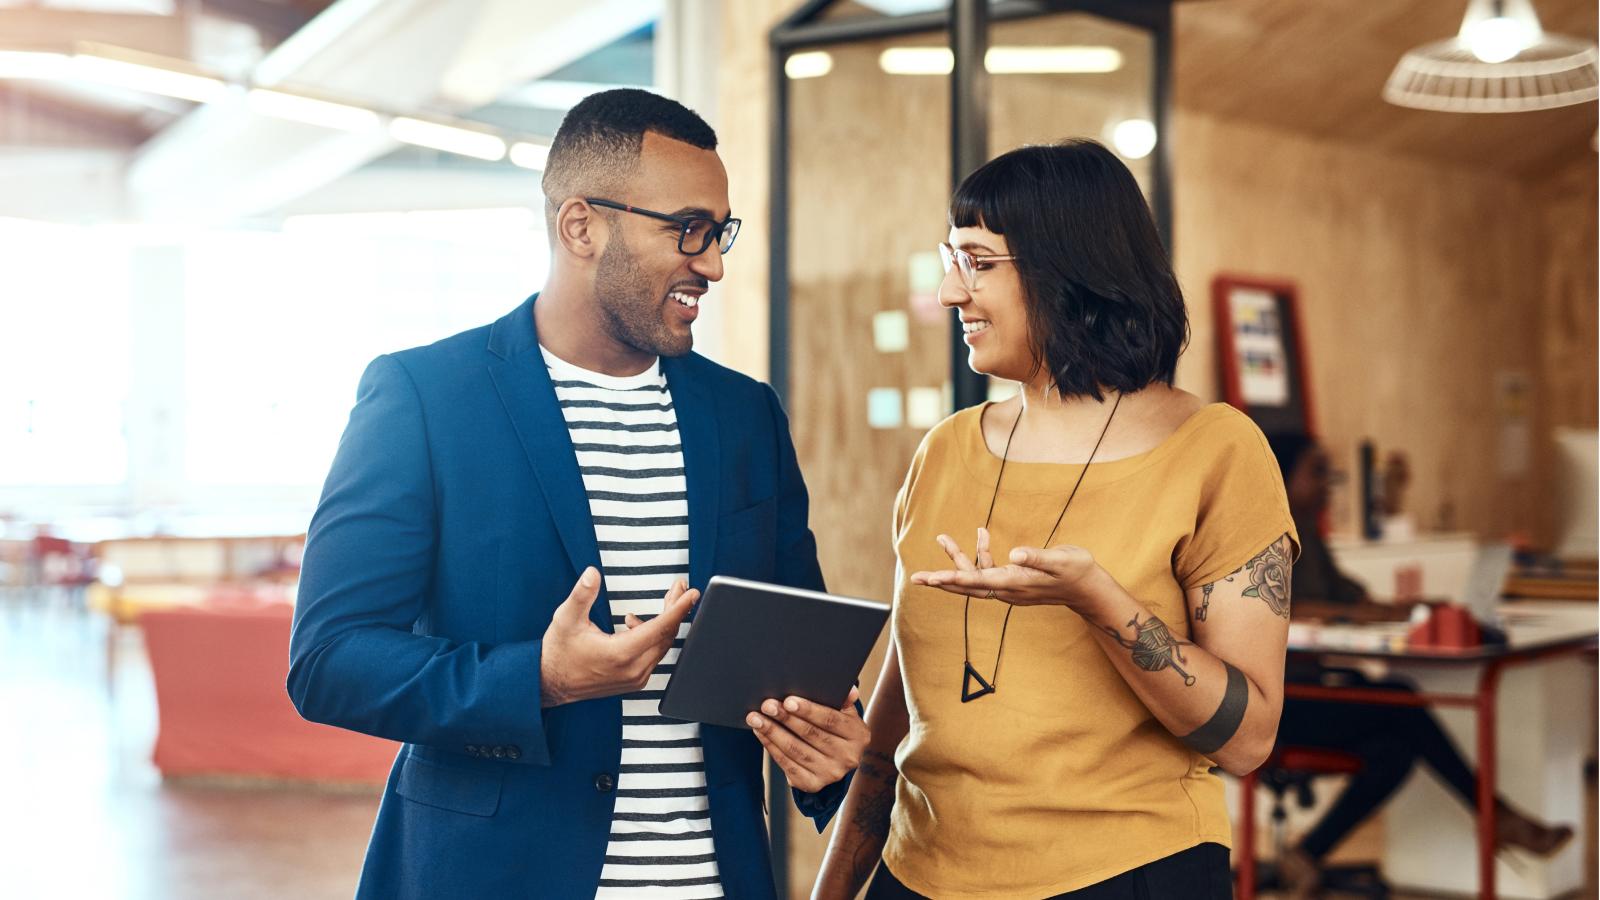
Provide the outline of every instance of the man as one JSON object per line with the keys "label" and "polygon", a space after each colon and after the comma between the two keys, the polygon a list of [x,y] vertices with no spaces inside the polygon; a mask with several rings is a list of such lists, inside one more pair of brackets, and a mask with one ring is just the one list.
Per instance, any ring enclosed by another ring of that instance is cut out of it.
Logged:
{"label": "man", "polygon": [[761,746],[785,768],[800,808],[822,827],[833,813],[868,737],[856,708],[769,701],[751,715],[754,733],[662,719],[656,704],[681,648],[698,592],[714,573],[822,589],[807,499],[783,413],[771,389],[690,353],[696,309],[737,233],[713,130],[684,106],[643,91],[619,90],[593,95],[571,110],[554,139],[544,179],[553,262],[547,288],[493,325],[376,360],[368,369],[309,533],[291,648],[290,695],[305,718],[405,742],[386,787],[357,895],[375,898],[773,897],[762,812]]}

